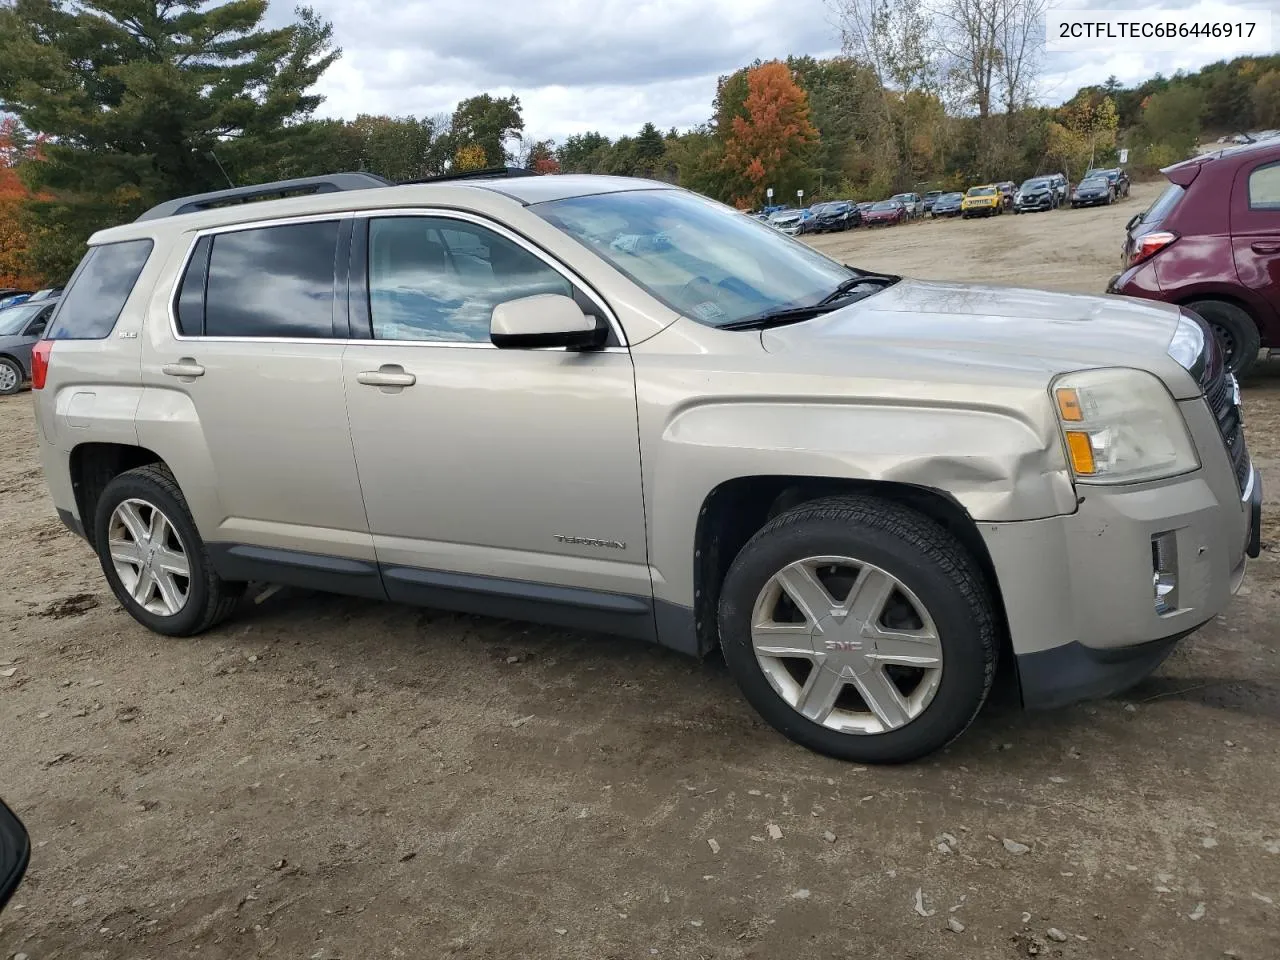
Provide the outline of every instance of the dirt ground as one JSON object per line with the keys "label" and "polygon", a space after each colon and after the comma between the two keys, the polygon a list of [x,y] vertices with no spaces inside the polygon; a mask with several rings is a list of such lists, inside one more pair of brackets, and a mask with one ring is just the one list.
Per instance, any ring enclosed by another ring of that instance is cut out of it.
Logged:
{"label": "dirt ground", "polygon": [[[1157,675],[1122,699],[1024,715],[1004,697],[951,750],[910,767],[862,768],[824,759],[792,745],[754,718],[718,661],[700,664],[654,647],[507,622],[284,590],[212,633],[183,643],[148,634],[115,606],[89,548],[58,525],[37,465],[30,395],[0,400],[0,583],[0,793],[25,819],[36,847],[27,881],[0,919],[0,957],[57,958],[650,958],[1042,957],[1275,958],[1280,952],[1280,535],[1280,363],[1246,384],[1249,440],[1269,491],[1263,553],[1228,613],[1187,641]],[[925,277],[968,278],[1099,292],[1118,262],[1121,224],[1154,193],[1148,186],[1117,207],[857,231],[816,241],[852,263]]]}

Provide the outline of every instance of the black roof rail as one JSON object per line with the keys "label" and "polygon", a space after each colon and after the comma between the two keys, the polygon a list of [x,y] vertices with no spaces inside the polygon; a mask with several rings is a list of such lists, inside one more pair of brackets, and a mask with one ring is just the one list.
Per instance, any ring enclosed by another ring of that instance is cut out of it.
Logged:
{"label": "black roof rail", "polygon": [[488,179],[507,178],[543,175],[536,171],[517,167],[500,166],[461,172],[441,174],[402,182],[406,185],[410,185],[474,179]]}
{"label": "black roof rail", "polygon": [[365,172],[349,172],[293,179],[202,193],[163,202],[151,208],[136,218],[136,222],[152,220],[262,199],[293,194],[319,194],[391,186],[391,182],[377,175]]}

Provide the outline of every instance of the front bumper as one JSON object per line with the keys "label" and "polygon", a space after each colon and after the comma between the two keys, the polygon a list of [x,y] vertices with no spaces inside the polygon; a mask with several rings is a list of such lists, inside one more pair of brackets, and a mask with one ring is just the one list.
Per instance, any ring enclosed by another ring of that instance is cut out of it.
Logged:
{"label": "front bumper", "polygon": [[1023,212],[1047,210],[1051,209],[1053,205],[1053,199],[1052,195],[1044,195],[1032,198],[1028,198],[1016,201],[1015,205],[1018,210]]}
{"label": "front bumper", "polygon": [[[1111,486],[1078,484],[1079,505],[1075,514],[1025,522],[980,525],[1002,595],[1025,706],[1051,707],[1083,698],[1115,694],[1152,672],[1178,641],[1223,611],[1243,580],[1248,555],[1258,555],[1262,481],[1253,467],[1243,495],[1207,403],[1202,398],[1180,403],[1203,463],[1198,471],[1164,481]],[[1175,573],[1176,592],[1170,609],[1158,611],[1154,585],[1157,541],[1161,544],[1160,568]]]}

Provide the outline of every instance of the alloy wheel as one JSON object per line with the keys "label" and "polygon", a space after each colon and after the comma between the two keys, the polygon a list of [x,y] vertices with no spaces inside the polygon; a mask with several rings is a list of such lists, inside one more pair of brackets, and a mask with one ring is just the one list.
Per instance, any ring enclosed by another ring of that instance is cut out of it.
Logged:
{"label": "alloy wheel", "polygon": [[0,363],[0,393],[8,393],[15,390],[18,384],[18,375],[14,368],[7,363]]}
{"label": "alloy wheel", "polygon": [[808,720],[840,733],[877,734],[900,728],[920,716],[935,697],[943,672],[943,653],[938,631],[924,604],[898,578],[876,566],[849,556],[816,556],[793,562],[772,576],[758,594],[751,616],[751,641],[759,666],[776,694]]}
{"label": "alloy wheel", "polygon": [[141,499],[129,499],[121,502],[112,513],[108,529],[108,542],[113,566],[124,588],[136,603],[149,612],[159,616],[172,616],[181,611],[187,602],[190,590],[190,563],[184,546],[174,525],[158,507]]}

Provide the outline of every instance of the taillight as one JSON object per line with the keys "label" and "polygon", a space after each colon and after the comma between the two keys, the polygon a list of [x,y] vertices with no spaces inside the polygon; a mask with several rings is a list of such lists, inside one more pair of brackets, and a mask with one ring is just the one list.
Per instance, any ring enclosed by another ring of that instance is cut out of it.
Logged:
{"label": "taillight", "polygon": [[1176,233],[1164,231],[1157,231],[1145,234],[1136,240],[1132,251],[1129,257],[1129,266],[1133,266],[1147,260],[1176,241],[1179,237]]}
{"label": "taillight", "polygon": [[32,353],[31,372],[32,388],[36,390],[43,389],[45,385],[50,357],[54,341],[45,339],[38,341],[33,347]]}

